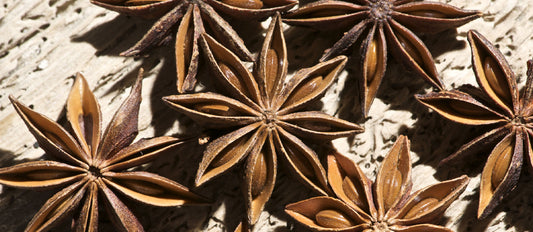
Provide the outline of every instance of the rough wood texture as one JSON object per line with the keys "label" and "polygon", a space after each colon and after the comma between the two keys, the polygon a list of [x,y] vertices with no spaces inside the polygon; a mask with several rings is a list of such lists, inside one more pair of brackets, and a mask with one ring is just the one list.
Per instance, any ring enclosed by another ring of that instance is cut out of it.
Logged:
{"label": "rough wood texture", "polygon": [[[157,49],[145,58],[126,58],[117,55],[134,44],[150,26],[151,22],[120,15],[92,5],[86,0],[2,0],[0,6],[0,132],[0,166],[7,166],[27,160],[40,159],[43,153],[10,104],[7,96],[12,95],[42,113],[65,124],[64,105],[76,72],[83,72],[101,104],[105,125],[127,94],[140,66],[146,69],[140,117],[140,138],[164,135],[198,135],[201,130],[191,120],[168,109],[160,100],[161,96],[175,94],[175,74],[173,50],[170,46]],[[398,65],[392,62],[367,120],[362,123],[367,131],[347,140],[340,139],[334,143],[344,154],[348,154],[357,161],[369,177],[373,179],[384,156],[399,134],[407,134],[412,141],[414,190],[442,180],[449,179],[467,173],[472,179],[466,191],[448,210],[441,224],[458,231],[524,231],[533,229],[533,205],[530,170],[525,169],[517,188],[488,219],[481,221],[475,219],[478,197],[479,178],[486,156],[474,157],[455,167],[437,169],[438,162],[475,136],[481,134],[478,130],[447,121],[415,101],[412,94],[428,92],[430,87],[419,78],[413,78]],[[483,17],[458,29],[456,34],[452,31],[422,37],[436,59],[438,70],[448,89],[467,83],[475,84],[470,58],[470,49],[466,42],[466,31],[474,28],[498,45],[523,85],[525,81],[526,61],[533,56],[533,0],[439,0],[453,5],[485,12]],[[145,206],[132,207],[146,229],[152,231],[232,231],[244,214],[239,184],[242,174],[236,169],[196,190],[214,199],[216,203],[207,207],[158,208]],[[285,205],[314,195],[298,183],[281,164],[278,185],[254,231],[305,231],[282,211]],[[40,207],[55,191],[33,192],[0,186],[0,231],[21,231]],[[291,71],[315,64],[324,49],[331,45],[338,35],[327,38],[328,33],[318,33],[308,30],[285,27]],[[357,70],[357,62],[351,60],[349,71],[344,73],[323,100],[324,110],[349,120],[362,122],[356,99],[354,74]],[[202,146],[189,146],[156,161],[147,168],[189,186],[193,186],[193,180],[202,152]],[[251,35],[244,39],[252,51],[257,52],[262,40],[261,25],[247,26],[243,23],[231,22],[241,35]],[[205,64],[200,65],[200,81],[209,87],[209,70]],[[103,231],[113,231],[103,216],[101,222]],[[339,93],[343,100],[338,100]]]}

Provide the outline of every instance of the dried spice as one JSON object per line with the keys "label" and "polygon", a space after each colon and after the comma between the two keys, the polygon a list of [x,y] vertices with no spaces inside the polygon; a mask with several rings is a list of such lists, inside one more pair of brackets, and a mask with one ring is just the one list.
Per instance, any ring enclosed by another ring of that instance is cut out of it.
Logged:
{"label": "dried spice", "polygon": [[100,107],[82,75],[78,74],[67,101],[67,118],[72,129],[70,133],[55,122],[29,108],[11,97],[10,98],[17,112],[22,118],[30,131],[36,138],[40,146],[53,160],[28,162],[0,169],[0,184],[19,188],[36,189],[64,188],[49,199],[33,218],[25,231],[47,231],[61,220],[79,208],[72,230],[77,231],[97,231],[98,227],[99,205],[103,203],[116,227],[123,231],[144,231],[141,224],[127,207],[119,198],[121,194],[143,203],[156,206],[175,206],[204,203],[205,199],[189,191],[189,189],[171,180],[155,174],[143,171],[132,171],[131,168],[151,161],[163,152],[185,142],[171,137],[159,137],[148,139],[142,139],[132,144],[138,132],[138,114],[141,97],[142,69],[129,96],[117,111],[104,133],[101,136],[101,114]]}
{"label": "dried spice", "polygon": [[356,0],[355,3],[330,0],[323,0],[306,5],[284,16],[284,22],[293,25],[298,25],[312,27],[320,30],[329,29],[337,29],[351,27],[331,48],[326,51],[320,60],[325,61],[346,51],[358,40],[362,37],[361,54],[361,65],[360,95],[363,114],[367,115],[386,71],[388,51],[391,51],[394,56],[436,88],[440,90],[443,86],[439,77],[432,57],[424,43],[412,32],[434,33],[457,27],[477,18],[482,14],[477,11],[466,11],[446,4],[426,1],[418,2],[411,0]]}
{"label": "dried spice", "polygon": [[215,93],[186,94],[163,97],[167,104],[173,108],[187,115],[199,123],[209,128],[228,129],[233,131],[211,142],[207,147],[197,173],[196,184],[201,185],[224,172],[246,158],[243,186],[248,210],[248,223],[254,225],[274,189],[277,170],[277,153],[285,158],[299,178],[310,187],[323,194],[327,194],[327,182],[324,170],[315,152],[300,139],[330,140],[363,131],[360,126],[317,111],[301,111],[308,105],[319,98],[332,83],[346,62],[346,57],[338,57],[310,68],[301,70],[290,79],[286,78],[288,66],[286,48],[279,15],[272,20],[269,28],[253,75],[238,57],[206,34],[202,37],[202,45],[205,49],[214,72],[231,97]]}
{"label": "dried spice", "polygon": [[[121,54],[125,56],[139,55],[162,42],[172,33],[172,29],[178,26],[175,43],[175,49],[177,76],[177,88],[180,93],[192,90],[195,85],[199,55],[199,48],[198,43],[200,35],[210,29],[211,33],[217,40],[221,41],[241,58],[247,61],[253,61],[252,55],[245,46],[243,41],[235,31],[217,11],[224,13],[233,17],[245,20],[261,19],[272,15],[278,11],[285,11],[297,4],[297,0],[169,0],[152,0],[148,1],[130,0],[90,0],[94,4],[118,12],[148,18],[160,18],[139,42],[131,48]],[[203,24],[209,25],[207,29]]]}
{"label": "dried spice", "polygon": [[533,123],[533,60],[528,61],[527,82],[522,96],[520,99],[516,78],[502,54],[489,41],[476,31],[469,31],[468,40],[472,49],[472,62],[479,89],[468,85],[464,91],[455,90],[438,92],[415,96],[419,101],[448,119],[467,125],[493,125],[497,127],[476,138],[463,146],[456,152],[441,162],[443,164],[459,159],[468,154],[475,154],[482,148],[496,144],[490,154],[483,170],[480,186],[480,199],[478,211],[478,218],[484,218],[489,215],[505,196],[509,194],[516,186],[520,175],[524,153],[531,162],[532,160],[531,140]]}
{"label": "dried spice", "polygon": [[336,152],[328,156],[328,180],[337,198],[322,196],[301,201],[286,206],[286,212],[300,223],[316,231],[374,231],[378,232],[387,231],[429,231],[442,232],[452,230],[430,223],[439,219],[452,202],[464,191],[469,181],[468,177],[464,176],[429,186],[410,195],[412,185],[411,178],[411,167],[409,151],[409,142],[406,136],[401,136],[393,146],[385,158],[379,171],[375,183],[368,179],[359,167],[351,160]]}

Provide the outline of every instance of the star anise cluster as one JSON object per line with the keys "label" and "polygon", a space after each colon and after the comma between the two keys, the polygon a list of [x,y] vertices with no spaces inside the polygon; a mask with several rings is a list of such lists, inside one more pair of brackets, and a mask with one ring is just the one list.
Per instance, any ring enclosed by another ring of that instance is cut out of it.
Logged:
{"label": "star anise cluster", "polygon": [[[448,119],[468,125],[493,125],[493,129],[466,144],[442,163],[448,162],[495,143],[482,174],[478,218],[485,218],[517,184],[525,155],[533,165],[533,61],[529,61],[527,83],[520,97],[515,76],[501,53],[479,33],[472,31],[467,34],[472,49],[473,65],[479,87],[466,86],[459,90],[445,90],[429,50],[415,33],[433,33],[455,28],[480,17],[481,12],[464,10],[443,3],[409,0],[357,0],[351,1],[321,0],[295,9],[284,15],[284,23],[323,29],[347,29],[346,33],[329,49],[315,66],[307,68],[297,67],[294,75],[289,74],[289,64],[281,14],[297,4],[297,0],[90,0],[96,5],[121,13],[158,20],[141,40],[121,55],[130,56],[143,54],[174,37],[178,95],[167,96],[162,99],[168,106],[189,117],[206,129],[223,135],[209,139],[195,177],[196,187],[202,186],[235,167],[242,165],[243,176],[242,185],[247,218],[237,227],[237,231],[249,231],[257,221],[273,193],[278,173],[278,163],[284,162],[297,179],[321,195],[286,206],[286,212],[297,221],[314,231],[373,231],[378,232],[401,231],[452,231],[436,224],[450,204],[465,190],[469,180],[466,176],[438,183],[412,193],[410,152],[408,137],[400,136],[384,159],[374,182],[368,179],[355,162],[333,150],[327,158],[327,170],[314,148],[331,145],[331,140],[351,136],[364,130],[356,124],[316,110],[320,99],[337,78],[348,59],[341,55],[360,41],[361,69],[360,92],[362,111],[366,117],[385,74],[389,52],[439,91],[417,96],[418,100]],[[49,199],[28,224],[26,231],[48,231],[64,219],[72,217],[72,231],[97,231],[102,205],[119,231],[144,231],[142,226],[120,197],[155,206],[176,206],[206,203],[206,199],[174,181],[150,172],[142,171],[140,166],[190,141],[166,136],[135,141],[141,97],[142,69],[130,94],[111,120],[105,131],[101,127],[102,118],[99,105],[83,76],[78,75],[67,100],[66,113],[68,125],[64,127],[10,97],[15,109],[46,154],[46,160],[28,162],[0,169],[0,184],[27,189],[61,189]],[[257,58],[253,56],[237,33],[226,20],[225,16],[245,20],[260,20],[273,16]],[[204,54],[213,74],[216,92],[187,93],[195,87],[200,51]],[[253,61],[252,72],[245,62]]]}
{"label": "star anise cluster", "polygon": [[412,183],[411,178],[411,167],[409,149],[409,140],[404,136],[400,136],[384,159],[374,183],[368,179],[359,167],[351,160],[335,151],[328,156],[328,179],[335,196],[326,196],[316,197],[291,204],[286,206],[286,212],[297,221],[316,231],[366,231],[370,232],[409,231],[442,232],[452,230],[430,223],[439,219],[452,202],[464,191],[469,181],[468,177],[464,175],[458,178],[432,185],[411,194]]}
{"label": "star anise cluster", "polygon": [[183,144],[185,141],[170,137],[159,137],[148,139],[142,139],[132,144],[138,132],[137,124],[141,97],[142,69],[129,96],[119,108],[104,132],[102,133],[100,107],[82,75],[78,74],[67,101],[67,114],[70,130],[65,129],[50,119],[34,111],[10,96],[10,98],[16,110],[37,140],[39,145],[52,160],[48,160],[28,162],[0,169],[0,183],[13,187],[39,190],[44,189],[58,188],[62,189],[49,199],[28,224],[25,231],[47,231],[67,216],[71,214],[77,215],[71,230],[80,231],[98,231],[99,206],[103,204],[117,229],[124,231],[144,231],[140,223],[120,198],[124,196],[149,205],[167,207],[188,204],[202,204],[207,202],[204,198],[193,193],[187,188],[171,180],[150,172],[130,170],[135,167],[148,162],[172,148]]}
{"label": "star anise cluster", "polygon": [[503,55],[489,41],[476,31],[469,31],[468,38],[472,51],[472,63],[479,88],[468,86],[464,91],[454,90],[431,93],[424,95],[418,95],[416,99],[446,118],[466,125],[493,125],[492,129],[463,146],[456,152],[441,162],[444,163],[459,159],[465,155],[479,152],[479,149],[495,143],[482,172],[478,213],[478,218],[484,218],[489,215],[500,202],[515,188],[519,178],[524,159],[528,159],[532,165],[533,157],[532,145],[533,127],[533,60],[528,61],[527,81],[523,93],[519,94],[516,76],[511,70]]}

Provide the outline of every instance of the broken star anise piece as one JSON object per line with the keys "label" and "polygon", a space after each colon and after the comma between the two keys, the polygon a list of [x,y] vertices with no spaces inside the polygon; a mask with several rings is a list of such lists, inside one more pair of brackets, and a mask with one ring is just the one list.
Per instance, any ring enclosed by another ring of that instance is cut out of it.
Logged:
{"label": "broken star anise piece", "polygon": [[293,25],[299,25],[317,28],[318,30],[352,27],[322,56],[321,61],[327,60],[349,49],[361,37],[363,42],[361,46],[362,80],[360,80],[360,95],[363,114],[367,115],[386,70],[388,51],[392,52],[394,56],[436,88],[441,90],[443,86],[439,77],[432,57],[424,43],[411,31],[429,33],[434,33],[457,27],[477,18],[481,15],[479,11],[466,11],[446,4],[426,1],[418,2],[412,2],[415,0],[356,0],[355,3],[332,0],[323,0],[303,6],[284,16],[284,22]]}
{"label": "broken star anise piece", "polygon": [[375,183],[368,179],[357,164],[335,151],[328,158],[328,180],[337,198],[322,196],[301,201],[286,206],[286,212],[297,221],[316,231],[351,231],[378,232],[401,231],[448,232],[452,230],[431,223],[439,219],[452,202],[464,191],[469,181],[468,177],[464,175],[458,178],[432,185],[411,194],[411,165],[409,151],[409,140],[404,136],[400,136],[383,161],[378,173]]}
{"label": "broken star anise piece", "polygon": [[238,19],[246,20],[263,19],[279,11],[285,11],[297,4],[297,0],[169,0],[90,0],[94,4],[117,12],[149,18],[160,18],[139,42],[120,55],[129,56],[138,55],[159,44],[172,33],[174,27],[178,27],[175,42],[175,55],[177,74],[177,88],[180,93],[192,90],[195,86],[199,54],[198,40],[201,34],[207,32],[213,35],[217,40],[221,41],[241,58],[247,61],[253,61],[252,55],[248,50],[239,36],[226,20],[216,12],[219,11]]}
{"label": "broken star anise piece", "polygon": [[229,93],[230,97],[215,93],[184,94],[164,97],[165,102],[171,107],[187,115],[199,123],[209,128],[229,129],[233,131],[211,142],[207,147],[197,173],[196,184],[200,185],[228,170],[242,160],[246,159],[243,185],[248,211],[248,223],[255,224],[274,188],[277,170],[278,156],[284,157],[297,175],[303,182],[322,194],[327,194],[327,182],[324,170],[315,152],[304,143],[301,139],[328,140],[348,136],[363,130],[360,126],[317,111],[303,111],[302,109],[321,96],[332,83],[346,62],[346,57],[338,57],[309,68],[301,70],[286,82],[288,65],[285,43],[279,15],[271,21],[254,73],[250,73],[241,60],[227,49],[206,34],[202,37],[202,45],[205,49],[215,73]]}
{"label": "broken star anise piece", "polygon": [[[0,169],[0,183],[11,187],[34,189],[64,188],[49,199],[31,220],[25,231],[47,231],[62,219],[73,213],[77,216],[72,229],[76,231],[98,231],[99,205],[104,204],[111,219],[120,231],[144,231],[139,221],[119,198],[122,195],[143,203],[156,206],[178,206],[186,204],[201,204],[207,201],[203,198],[193,193],[187,188],[171,180],[149,172],[130,170],[131,168],[151,161],[163,152],[185,142],[171,137],[159,137],[148,139],[142,139],[132,144],[138,132],[138,114],[141,97],[142,69],[129,96],[117,111],[103,134],[101,134],[101,114],[100,107],[82,75],[78,74],[67,101],[67,117],[72,131],[68,132],[57,123],[27,107],[10,96],[10,100],[30,131],[36,138],[40,147],[54,160],[28,162]],[[78,213],[73,212],[80,207]]]}
{"label": "broken star anise piece", "polygon": [[444,164],[468,154],[478,154],[482,148],[496,144],[489,156],[482,173],[480,188],[480,198],[478,212],[478,218],[486,218],[502,200],[507,195],[516,187],[524,160],[523,156],[527,156],[528,161],[533,161],[533,154],[531,143],[533,132],[533,60],[528,61],[527,81],[521,99],[517,87],[517,79],[502,54],[489,41],[476,31],[469,31],[468,40],[472,49],[472,63],[479,88],[469,87],[463,92],[458,90],[444,91],[415,96],[419,101],[448,119],[467,125],[493,125],[495,128],[476,138],[463,146],[456,152],[440,163]]}

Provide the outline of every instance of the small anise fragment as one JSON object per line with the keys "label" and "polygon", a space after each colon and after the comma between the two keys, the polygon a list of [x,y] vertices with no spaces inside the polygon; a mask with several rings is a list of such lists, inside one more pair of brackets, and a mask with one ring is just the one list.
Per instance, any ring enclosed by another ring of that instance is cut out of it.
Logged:
{"label": "small anise fragment", "polygon": [[142,54],[153,47],[158,45],[173,33],[173,29],[177,28],[175,44],[175,55],[177,74],[177,88],[180,93],[192,90],[195,86],[199,57],[199,41],[200,35],[207,32],[219,41],[221,41],[241,58],[247,61],[253,61],[252,55],[248,50],[239,36],[229,24],[217,11],[241,20],[260,20],[272,15],[279,11],[285,11],[297,4],[297,0],[225,0],[221,1],[215,0],[153,0],[149,1],[135,0],[90,0],[94,4],[121,13],[148,18],[160,18],[138,43],[120,55],[131,56]]}
{"label": "small anise fragment", "polygon": [[477,11],[467,11],[442,3],[426,1],[416,2],[412,0],[393,1],[389,0],[357,0],[356,3],[333,0],[321,0],[299,8],[284,16],[284,22],[291,25],[312,27],[321,30],[351,28],[329,49],[322,56],[321,61],[327,60],[344,52],[354,45],[357,40],[362,39],[361,52],[361,66],[360,95],[363,114],[367,115],[386,71],[388,52],[392,52],[396,58],[437,89],[442,90],[443,86],[436,69],[433,58],[424,44],[413,32],[434,33],[460,26],[479,17],[481,13]]}
{"label": "small anise fragment", "polygon": [[[238,57],[205,33],[202,37],[202,45],[205,49],[214,72],[230,96],[213,93],[184,94],[164,97],[164,101],[171,107],[187,115],[199,123],[209,128],[231,129],[231,132],[211,142],[207,147],[197,173],[196,182],[198,186],[223,173],[244,159],[245,165],[245,174],[243,184],[248,213],[247,223],[252,225],[256,223],[265,205],[272,193],[276,180],[278,157],[283,157],[301,180],[306,184],[322,194],[327,194],[327,182],[324,170],[315,152],[303,142],[307,140],[326,141],[341,137],[345,137],[363,131],[360,126],[317,111],[303,111],[305,107],[319,98],[332,83],[346,62],[346,57],[339,57],[320,63],[313,67],[301,70],[290,79],[287,78],[287,53],[279,15],[271,21],[254,73],[250,72]],[[241,230],[249,225],[240,226]]]}
{"label": "small anise fragment", "polygon": [[10,100],[30,131],[36,138],[40,146],[53,160],[25,162],[11,167],[0,168],[0,183],[12,187],[34,189],[62,188],[63,189],[50,198],[29,223],[25,231],[48,231],[62,219],[79,209],[72,230],[79,231],[98,231],[99,206],[104,205],[118,230],[125,231],[144,231],[143,227],[134,215],[119,198],[124,195],[129,198],[145,204],[167,207],[188,204],[204,204],[206,199],[193,193],[189,189],[171,180],[155,174],[143,171],[132,171],[131,168],[149,162],[167,150],[180,145],[186,141],[170,137],[160,137],[145,139],[132,143],[138,132],[138,115],[141,99],[142,69],[130,94],[117,111],[103,134],[101,128],[101,114],[100,107],[82,75],[78,74],[67,101],[67,117],[71,131],[68,131],[52,120],[34,111],[10,96]]}
{"label": "small anise fragment", "polygon": [[335,151],[328,156],[328,177],[329,183],[337,198],[328,196],[316,197],[287,205],[285,211],[292,217],[299,222],[315,231],[363,231],[367,232],[404,231],[448,232],[452,230],[431,223],[439,219],[452,202],[464,191],[469,181],[468,177],[464,175],[458,178],[432,185],[411,194],[411,167],[409,151],[409,140],[404,136],[400,136],[383,161],[378,173],[375,183],[368,179],[356,163]]}
{"label": "small anise fragment", "polygon": [[492,45],[489,41],[476,31],[469,31],[468,40],[472,49],[472,62],[479,88],[468,86],[464,92],[456,90],[437,92],[416,96],[420,102],[447,118],[456,122],[469,125],[492,125],[493,129],[476,138],[463,146],[456,152],[441,162],[442,165],[465,155],[479,153],[480,148],[495,145],[489,156],[482,173],[480,188],[480,199],[478,211],[478,218],[486,218],[502,200],[506,196],[516,187],[524,160],[523,156],[527,156],[528,161],[533,161],[533,154],[531,146],[531,138],[533,134],[533,60],[528,61],[527,81],[521,98],[518,90],[516,77],[510,68],[504,57],[497,48]]}

